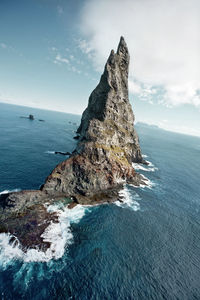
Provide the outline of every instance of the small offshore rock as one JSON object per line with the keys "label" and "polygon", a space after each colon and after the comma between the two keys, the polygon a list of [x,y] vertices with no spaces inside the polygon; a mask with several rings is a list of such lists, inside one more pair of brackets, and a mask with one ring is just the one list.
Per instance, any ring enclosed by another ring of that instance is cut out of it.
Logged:
{"label": "small offshore rock", "polygon": [[34,120],[34,116],[31,114],[30,113],[29,118],[30,120]]}
{"label": "small offshore rock", "polygon": [[76,140],[77,140],[81,137],[78,135],[77,135],[72,138]]}
{"label": "small offshore rock", "polygon": [[69,152],[67,152],[55,151],[55,154],[67,155],[71,155],[71,153]]}

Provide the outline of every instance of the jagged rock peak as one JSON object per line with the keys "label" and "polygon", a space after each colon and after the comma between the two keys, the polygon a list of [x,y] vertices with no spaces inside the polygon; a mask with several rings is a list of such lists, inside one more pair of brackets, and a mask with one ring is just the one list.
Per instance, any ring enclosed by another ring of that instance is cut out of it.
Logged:
{"label": "jagged rock peak", "polygon": [[104,191],[115,188],[124,182],[138,184],[141,182],[141,178],[134,170],[132,166],[132,162],[143,162],[137,134],[134,128],[134,116],[128,96],[128,76],[129,62],[130,58],[127,46],[123,37],[121,37],[118,48],[116,53],[112,50],[105,65],[104,71],[98,84],[89,97],[88,105],[82,116],[81,123],[77,131],[79,135],[79,140],[76,148],[72,156],[68,160],[57,167],[47,179],[43,189],[48,193],[63,192],[73,196],[80,200],[80,194],[87,199]]}
{"label": "jagged rock peak", "polygon": [[123,37],[121,37],[118,47],[117,53],[112,50],[109,56],[99,83],[91,94],[89,98],[88,106],[84,112],[82,116],[81,124],[77,131],[80,135],[85,136],[89,125],[89,121],[94,118],[103,121],[109,113],[109,104],[114,103],[120,102],[123,98],[128,102],[128,76],[129,62],[130,58],[127,46]]}
{"label": "jagged rock peak", "polygon": [[133,127],[134,121],[134,115],[128,97],[128,74],[130,57],[127,45],[123,37],[121,37],[116,54],[113,49],[109,56],[99,83],[91,94],[89,98],[88,106],[82,116],[81,123],[77,131],[80,136],[78,148],[83,147],[83,143],[90,141],[98,141],[98,143],[110,146],[112,145],[119,146],[126,150],[126,155],[129,162],[133,161],[142,162],[142,157],[137,135]]}
{"label": "jagged rock peak", "polygon": [[[128,96],[128,71],[130,59],[128,49],[123,37],[122,36],[116,53],[112,50],[106,64],[99,83],[90,95],[87,107],[82,116],[81,123],[78,129],[79,138],[77,146],[73,154],[69,159],[57,166],[50,176],[47,179],[42,190],[50,195],[61,194],[69,195],[74,197],[79,201],[86,201],[90,198],[101,193],[117,187],[125,182],[138,185],[142,179],[134,170],[132,166],[132,162],[143,162],[137,134],[134,128],[134,116]],[[79,199],[83,196],[82,200]]]}
{"label": "jagged rock peak", "polygon": [[125,49],[125,52],[128,52],[128,48],[124,38],[122,35],[120,38],[120,41],[118,45],[117,54],[120,54],[121,51],[123,54]]}

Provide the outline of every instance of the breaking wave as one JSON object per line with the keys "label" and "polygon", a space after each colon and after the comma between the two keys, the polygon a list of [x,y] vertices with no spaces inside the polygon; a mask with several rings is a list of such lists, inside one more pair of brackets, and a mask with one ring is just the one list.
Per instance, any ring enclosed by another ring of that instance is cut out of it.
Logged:
{"label": "breaking wave", "polygon": [[59,205],[51,205],[46,209],[50,212],[56,212],[58,216],[58,223],[53,223],[53,222],[49,225],[41,236],[44,242],[50,242],[50,247],[44,252],[38,249],[29,249],[25,252],[23,251],[19,242],[15,236],[13,240],[13,235],[6,233],[0,233],[0,265],[3,267],[11,263],[12,260],[21,260],[25,262],[47,262],[53,259],[58,259],[62,257],[67,247],[71,244],[73,240],[73,236],[70,228],[71,223],[78,223],[85,214],[90,209],[86,206],[78,205],[71,209],[67,208],[61,204]]}
{"label": "breaking wave", "polygon": [[45,151],[46,154],[55,154],[55,151]]}
{"label": "breaking wave", "polygon": [[114,202],[117,206],[124,208],[128,207],[136,211],[140,210],[140,203],[139,205],[138,200],[140,200],[140,197],[136,192],[135,195],[131,194],[126,186],[119,192],[119,195],[121,199],[121,201],[118,200]]}
{"label": "breaking wave", "polygon": [[151,181],[151,180],[142,174],[139,174],[143,177],[145,184],[141,184],[138,186],[139,185],[129,184],[129,185],[135,188],[145,188],[152,189],[152,187],[156,185],[155,183]]}
{"label": "breaking wave", "polygon": [[22,190],[20,189],[12,189],[10,190],[5,190],[1,192],[0,191],[0,195],[5,194],[11,193],[14,192],[18,192]]}
{"label": "breaking wave", "polygon": [[155,183],[153,182],[148,178],[142,174],[140,175],[144,178],[145,184],[140,184],[139,188],[147,188],[152,189],[153,186],[155,186]]}
{"label": "breaking wave", "polygon": [[132,163],[133,168],[136,170],[141,170],[147,172],[153,172],[158,170],[158,168],[154,166],[151,162],[146,160],[148,164],[149,165],[145,165],[145,166],[141,164],[137,163]]}

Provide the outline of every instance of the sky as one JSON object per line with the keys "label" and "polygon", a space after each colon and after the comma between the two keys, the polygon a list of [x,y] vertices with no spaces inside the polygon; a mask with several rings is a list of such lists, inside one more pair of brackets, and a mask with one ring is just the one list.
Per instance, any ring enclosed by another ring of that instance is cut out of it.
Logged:
{"label": "sky", "polygon": [[98,83],[111,49],[116,50],[121,34],[125,37],[131,57],[129,73],[129,96],[137,122],[143,122],[156,125],[162,128],[173,131],[200,136],[200,0],[100,0],[0,0],[0,102],[47,109],[77,114],[81,114],[87,105],[89,96]]}

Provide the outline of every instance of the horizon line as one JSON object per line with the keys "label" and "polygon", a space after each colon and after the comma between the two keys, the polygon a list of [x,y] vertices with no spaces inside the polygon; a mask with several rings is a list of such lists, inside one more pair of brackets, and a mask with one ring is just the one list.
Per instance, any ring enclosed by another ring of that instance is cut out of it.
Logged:
{"label": "horizon line", "polygon": [[[64,111],[58,110],[57,109],[45,108],[31,106],[19,104],[13,103],[4,102],[4,101],[0,99],[0,103],[10,105],[24,107],[36,109],[41,110],[53,111],[61,113],[74,115],[79,116],[81,117],[83,113],[81,114]],[[192,134],[187,133],[179,131],[170,130],[163,127],[160,127],[159,125],[151,123],[151,124],[148,123],[144,121],[139,120],[141,121],[136,121],[134,125],[137,125],[137,123],[142,123],[150,127],[153,126],[155,126],[162,130],[174,133],[176,133],[189,136],[200,138],[200,135]]]}

